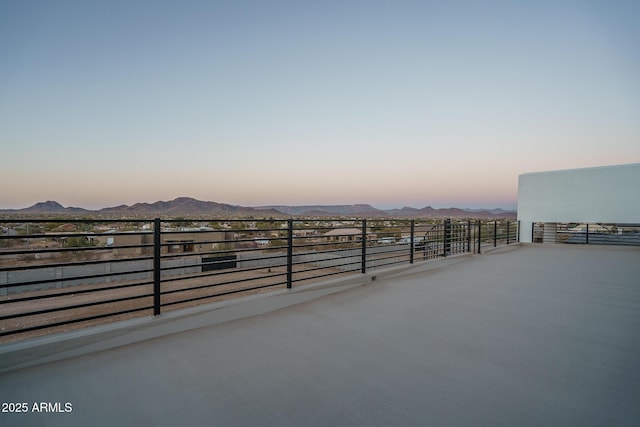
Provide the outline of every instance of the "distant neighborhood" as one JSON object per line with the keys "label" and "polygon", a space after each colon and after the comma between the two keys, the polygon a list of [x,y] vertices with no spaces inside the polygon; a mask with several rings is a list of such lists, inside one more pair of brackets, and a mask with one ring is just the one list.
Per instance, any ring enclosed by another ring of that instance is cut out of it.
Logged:
{"label": "distant neighborhood", "polygon": [[[8,237],[24,237],[25,241],[13,239],[11,245],[15,247],[26,245],[29,250],[52,250],[56,248],[102,248],[114,256],[129,256],[148,255],[153,253],[153,223],[136,222],[102,223],[92,223],[10,223],[0,228],[0,235]],[[280,248],[286,244],[288,221],[223,220],[218,222],[187,223],[161,222],[161,242],[163,254],[174,254],[232,250],[248,250],[262,248]],[[297,226],[293,231],[293,239],[302,239],[305,246],[352,243],[360,245],[363,238],[363,231],[350,220],[310,220],[306,221],[295,221]],[[407,219],[397,223],[387,220],[379,220],[366,229],[366,240],[374,244],[409,244],[411,240]],[[431,223],[414,226],[414,243],[420,243],[433,227]],[[0,249],[10,249],[8,241],[2,241]],[[30,239],[25,239],[31,235],[38,237]],[[94,255],[105,255],[94,251]]]}

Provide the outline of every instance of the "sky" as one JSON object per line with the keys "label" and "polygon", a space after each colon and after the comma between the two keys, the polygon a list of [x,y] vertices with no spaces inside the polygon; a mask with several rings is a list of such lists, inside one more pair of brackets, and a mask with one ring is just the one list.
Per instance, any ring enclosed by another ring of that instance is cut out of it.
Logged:
{"label": "sky", "polygon": [[71,207],[97,208],[186,197],[244,206],[369,203],[376,207],[516,207],[519,173],[640,162],[640,1],[404,1],[292,1],[0,0],[0,208],[21,208],[49,199]]}

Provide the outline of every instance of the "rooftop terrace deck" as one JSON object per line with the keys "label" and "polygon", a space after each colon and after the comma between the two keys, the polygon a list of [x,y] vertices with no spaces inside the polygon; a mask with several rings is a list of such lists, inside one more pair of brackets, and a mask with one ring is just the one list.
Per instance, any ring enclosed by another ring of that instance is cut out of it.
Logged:
{"label": "rooftop terrace deck", "polygon": [[[185,316],[171,314],[161,319],[135,321],[119,332],[106,329],[96,335],[71,334],[69,340],[31,348],[27,342],[0,347],[0,394],[2,402],[28,402],[30,412],[34,402],[71,402],[72,413],[0,414],[1,425],[124,425],[218,425],[222,426],[273,425],[520,425],[640,425],[640,248],[532,245],[486,255],[454,257],[381,275],[374,282],[362,279],[338,286],[313,287],[257,296],[206,311],[194,311]],[[19,369],[18,358],[29,363]]]}

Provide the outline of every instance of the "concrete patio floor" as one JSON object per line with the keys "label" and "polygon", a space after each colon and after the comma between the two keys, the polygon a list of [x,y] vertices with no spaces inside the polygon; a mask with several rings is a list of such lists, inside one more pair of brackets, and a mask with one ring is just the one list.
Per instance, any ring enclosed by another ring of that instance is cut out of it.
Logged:
{"label": "concrete patio floor", "polygon": [[[56,348],[56,336],[48,340],[49,352],[28,345],[0,348],[0,401],[28,404],[29,413],[0,413],[0,426],[175,426],[179,425],[240,426],[466,425],[543,426],[640,426],[640,248],[539,245],[523,246],[503,252],[427,263],[370,280],[369,276],[337,286],[258,296],[219,310],[201,311],[188,316],[141,321],[122,331],[75,337]],[[53,410],[71,404],[71,412],[33,413],[34,402],[60,403]]]}

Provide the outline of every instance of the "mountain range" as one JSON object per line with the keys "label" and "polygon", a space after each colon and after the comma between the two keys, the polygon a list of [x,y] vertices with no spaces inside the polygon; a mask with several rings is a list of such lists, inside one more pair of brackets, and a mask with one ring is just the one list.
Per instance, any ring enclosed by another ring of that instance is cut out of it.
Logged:
{"label": "mountain range", "polygon": [[499,209],[484,210],[472,209],[450,208],[438,209],[428,206],[420,209],[409,207],[398,209],[381,210],[368,204],[340,205],[316,205],[294,206],[281,205],[252,207],[246,207],[208,201],[202,201],[187,197],[181,197],[170,201],[160,201],[153,203],[137,203],[130,206],[122,205],[95,210],[90,210],[77,207],[66,207],[55,201],[39,202],[27,208],[0,210],[0,214],[11,215],[21,214],[36,215],[82,216],[97,215],[101,217],[112,217],[116,216],[139,217],[157,216],[168,217],[179,217],[209,215],[231,217],[229,216],[280,217],[287,216],[328,217],[387,217],[391,218],[408,217],[433,218],[451,217],[460,218],[516,218],[516,212]]}

